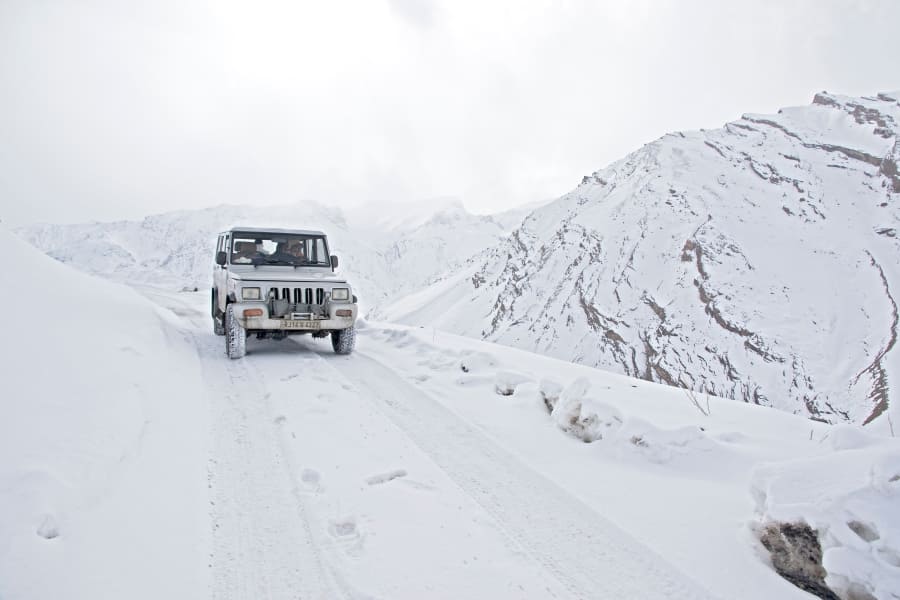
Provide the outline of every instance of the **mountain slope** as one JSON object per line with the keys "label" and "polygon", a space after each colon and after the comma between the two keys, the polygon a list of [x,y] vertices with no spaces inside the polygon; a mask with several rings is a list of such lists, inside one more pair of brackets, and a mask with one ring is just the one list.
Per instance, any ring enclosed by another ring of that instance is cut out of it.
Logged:
{"label": "mountain slope", "polygon": [[858,99],[821,93],[810,106],[786,109],[772,116],[749,115],[718,130],[670,134],[587,178],[574,191],[534,213],[505,241],[445,281],[464,279],[465,285],[438,284],[398,303],[384,315],[404,323],[434,326],[644,378],[831,421],[871,422],[897,402],[899,372],[896,346],[900,281],[900,179],[898,175],[898,93]]}

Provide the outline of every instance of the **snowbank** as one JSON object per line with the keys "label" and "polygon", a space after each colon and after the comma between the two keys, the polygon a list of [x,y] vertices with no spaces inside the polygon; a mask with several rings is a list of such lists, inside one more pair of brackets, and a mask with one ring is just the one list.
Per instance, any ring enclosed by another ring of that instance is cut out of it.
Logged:
{"label": "snowbank", "polygon": [[761,523],[805,523],[817,531],[823,554],[822,563],[827,573],[825,583],[843,598],[874,598],[881,600],[897,598],[900,586],[900,440],[871,437],[853,426],[842,426],[834,429],[824,443],[830,443],[833,452],[821,456],[762,466],[753,474],[752,489]]}
{"label": "snowbank", "polygon": [[[810,598],[806,592],[778,575],[760,541],[759,532],[770,524],[809,524],[821,544],[827,585],[846,598],[896,598],[900,568],[900,441],[866,427],[825,424],[757,405],[735,402],[712,396],[694,401],[685,391],[442,332],[370,322],[360,347],[377,346],[378,356],[401,371],[416,387],[476,424],[538,472],[575,495],[721,598]],[[498,388],[511,389],[510,379],[521,372],[531,380],[513,389],[512,395],[498,393]]]}
{"label": "snowbank", "polygon": [[[560,428],[585,442],[592,442],[600,440],[616,432],[622,425],[621,413],[614,408],[589,396],[590,383],[587,379],[582,377],[574,382],[562,392],[551,413],[551,417]],[[544,392],[552,388],[545,383]]]}
{"label": "snowbank", "polygon": [[207,436],[206,409],[194,348],[161,311],[129,289],[81,274],[43,255],[1,228],[0,245],[5,255],[6,292],[0,297],[0,311],[7,317],[0,359],[4,388],[0,426],[0,598],[132,598],[201,597],[207,594],[208,531],[206,482]]}

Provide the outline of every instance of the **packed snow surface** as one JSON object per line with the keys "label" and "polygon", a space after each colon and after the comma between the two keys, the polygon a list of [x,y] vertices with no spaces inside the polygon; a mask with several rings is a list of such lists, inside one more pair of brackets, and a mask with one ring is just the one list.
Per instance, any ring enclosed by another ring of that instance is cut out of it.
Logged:
{"label": "packed snow surface", "polygon": [[[21,315],[3,352],[5,388],[0,438],[0,596],[5,600],[40,597],[389,598],[805,598],[809,596],[774,573],[754,532],[769,520],[802,520],[819,529],[831,584],[887,600],[896,590],[900,441],[850,425],[832,426],[766,408],[701,395],[692,399],[684,391],[426,328],[360,322],[358,352],[346,357],[333,354],[328,343],[304,337],[281,342],[251,339],[245,360],[225,359],[222,338],[212,335],[206,295],[143,287],[140,293],[71,271],[4,233],[0,239],[29,295],[5,295],[2,309]],[[56,291],[73,290],[61,320]]]}

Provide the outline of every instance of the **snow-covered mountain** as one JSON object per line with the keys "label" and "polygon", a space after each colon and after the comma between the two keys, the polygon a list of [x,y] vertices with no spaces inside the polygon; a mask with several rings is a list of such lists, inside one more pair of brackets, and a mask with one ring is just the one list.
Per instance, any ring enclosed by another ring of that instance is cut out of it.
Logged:
{"label": "snow-covered mountain", "polygon": [[900,287],[900,143],[900,92],[855,99],[821,92],[810,106],[782,109],[777,115],[748,115],[717,130],[668,134],[608,167],[585,177],[577,189],[531,214],[508,239],[437,283],[388,307],[383,317],[411,324],[433,326],[655,381],[764,405],[829,421],[872,422],[900,401],[900,350],[896,349]]}
{"label": "snow-covered mountain", "polygon": [[[393,285],[392,292],[407,293],[421,289],[448,270],[460,267],[468,259],[495,245],[519,225],[529,211],[515,210],[495,215],[474,215],[467,211],[461,203],[454,202],[445,205],[423,218],[411,218],[381,231],[369,229],[369,236],[380,240],[384,259]],[[391,300],[397,295],[391,294]]]}
{"label": "snow-covered mountain", "polygon": [[328,234],[333,249],[341,257],[341,270],[353,283],[364,308],[370,308],[396,296],[425,286],[447,269],[461,264],[474,255],[495,244],[521,222],[525,212],[513,210],[496,216],[471,214],[457,201],[406,212],[406,219],[395,221],[355,216],[349,223],[341,209],[310,202],[274,207],[220,206],[201,210],[179,211],[149,216],[142,220],[68,225],[33,225],[16,230],[19,235],[54,258],[88,272],[123,282],[154,285],[178,289],[185,287],[207,288],[211,280],[212,251],[217,233],[233,225],[268,226],[322,229]]}

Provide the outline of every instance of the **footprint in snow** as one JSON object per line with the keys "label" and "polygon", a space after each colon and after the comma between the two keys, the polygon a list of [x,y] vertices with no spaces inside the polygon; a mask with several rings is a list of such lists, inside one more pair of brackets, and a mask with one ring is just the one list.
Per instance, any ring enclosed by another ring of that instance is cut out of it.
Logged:
{"label": "footprint in snow", "polygon": [[365,479],[366,483],[371,486],[383,484],[398,478],[401,478],[407,476],[407,471],[403,469],[397,469],[388,472],[374,475]]}
{"label": "footprint in snow", "polygon": [[285,423],[287,419],[284,415],[280,415],[276,417],[273,421],[276,425],[281,425]]}
{"label": "footprint in snow", "polygon": [[36,531],[37,535],[45,539],[50,540],[57,538],[60,534],[59,531],[59,527],[53,516],[47,515],[42,522]]}
{"label": "footprint in snow", "polygon": [[335,539],[336,544],[344,550],[344,552],[353,557],[357,557],[362,555],[365,536],[360,529],[356,515],[336,520],[329,521],[328,533]]}
{"label": "footprint in snow", "polygon": [[323,486],[321,484],[321,474],[314,469],[306,468],[301,471],[300,478],[307,490],[316,493],[323,491]]}
{"label": "footprint in snow", "polygon": [[285,382],[296,378],[300,375],[296,373],[288,375],[285,377],[281,378],[281,381]]}
{"label": "footprint in snow", "polygon": [[331,535],[337,538],[344,538],[358,536],[358,530],[355,517],[350,517],[337,521],[331,521],[329,527],[329,531]]}

